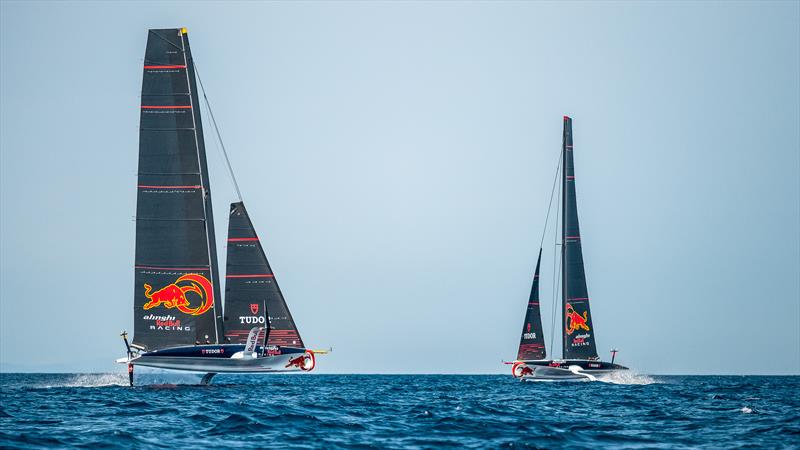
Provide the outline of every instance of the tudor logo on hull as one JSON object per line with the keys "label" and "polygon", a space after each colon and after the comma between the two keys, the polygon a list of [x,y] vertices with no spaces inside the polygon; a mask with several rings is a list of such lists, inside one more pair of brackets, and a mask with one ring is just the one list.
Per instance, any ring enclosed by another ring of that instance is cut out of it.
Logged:
{"label": "tudor logo on hull", "polygon": [[[214,301],[212,284],[208,279],[201,275],[192,273],[183,275],[177,278],[175,282],[153,292],[151,285],[144,283],[144,295],[150,300],[142,307],[146,310],[160,306],[169,309],[174,308],[186,314],[196,316],[204,314],[213,306]],[[186,295],[190,294],[199,299],[199,305],[193,307]]]}

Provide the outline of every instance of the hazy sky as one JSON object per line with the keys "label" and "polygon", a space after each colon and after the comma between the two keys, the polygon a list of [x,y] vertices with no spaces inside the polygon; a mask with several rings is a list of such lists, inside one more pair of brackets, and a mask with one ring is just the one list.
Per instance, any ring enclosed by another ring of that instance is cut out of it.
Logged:
{"label": "hazy sky", "polygon": [[[319,372],[450,373],[511,373],[500,362],[515,356],[561,139],[562,114],[573,116],[579,214],[598,349],[605,359],[612,345],[621,349],[618,360],[643,373],[800,373],[800,2],[499,3],[451,2],[164,3],[1,2],[0,119],[1,178],[0,367],[4,370],[112,371],[125,351],[117,333],[131,329],[138,133],[142,64],[148,28],[187,27],[194,55],[252,217],[305,342],[312,348],[334,347],[334,353],[318,360]],[[209,127],[205,126],[218,238],[226,235],[228,203],[236,199]],[[550,302],[544,301],[545,330],[550,333]],[[552,278],[552,260],[545,260],[542,279]],[[542,297],[552,299],[551,286],[544,282]],[[224,268],[224,238],[217,241]]]}

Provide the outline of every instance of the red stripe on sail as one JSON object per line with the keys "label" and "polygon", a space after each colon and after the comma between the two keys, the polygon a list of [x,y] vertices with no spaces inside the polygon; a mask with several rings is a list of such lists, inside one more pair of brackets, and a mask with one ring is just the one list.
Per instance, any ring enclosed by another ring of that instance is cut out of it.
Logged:
{"label": "red stripe on sail", "polygon": [[227,241],[230,242],[236,242],[253,241],[257,241],[260,239],[256,238],[228,238]]}
{"label": "red stripe on sail", "polygon": [[226,278],[272,278],[275,276],[272,274],[244,274],[240,275],[226,275]]}
{"label": "red stripe on sail", "polygon": [[210,269],[206,267],[207,268],[184,268],[164,267],[144,266],[140,266],[138,265],[134,267],[137,269],[167,270],[187,271],[204,272],[210,271]]}
{"label": "red stripe on sail", "polygon": [[141,109],[190,109],[193,107],[190,105],[143,105],[142,104]]}
{"label": "red stripe on sail", "polygon": [[146,65],[145,64],[144,69],[185,69],[187,65]]}
{"label": "red stripe on sail", "polygon": [[167,189],[173,188],[177,189],[198,189],[202,187],[199,185],[137,185],[138,188]]}

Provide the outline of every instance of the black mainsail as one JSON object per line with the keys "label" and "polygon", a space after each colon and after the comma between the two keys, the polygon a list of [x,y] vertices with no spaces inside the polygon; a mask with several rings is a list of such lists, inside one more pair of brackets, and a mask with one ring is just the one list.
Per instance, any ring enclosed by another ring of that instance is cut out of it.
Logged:
{"label": "black mainsail", "polygon": [[540,310],[539,286],[540,268],[542,249],[540,248],[528,303],[518,351],[517,360],[539,360],[546,358],[546,352]]}
{"label": "black mainsail", "polygon": [[141,102],[137,208],[134,304],[134,343],[148,350],[198,343],[217,343],[222,341],[219,281],[209,180],[193,63],[186,29],[149,29],[144,65]]}
{"label": "black mainsail", "polygon": [[225,337],[227,342],[236,343],[243,343],[252,327],[260,325],[268,327],[267,346],[297,347],[302,348],[303,343],[259,240],[243,202],[231,203],[227,247],[227,255],[225,313]]}
{"label": "black mainsail", "polygon": [[589,305],[581,243],[576,200],[575,176],[573,154],[572,119],[564,115],[562,150],[562,277],[563,359],[597,359],[597,353]]}

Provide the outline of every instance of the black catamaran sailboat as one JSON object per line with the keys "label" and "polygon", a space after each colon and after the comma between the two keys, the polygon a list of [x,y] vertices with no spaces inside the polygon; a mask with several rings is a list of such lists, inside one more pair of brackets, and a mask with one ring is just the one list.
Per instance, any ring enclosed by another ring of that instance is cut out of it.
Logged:
{"label": "black catamaran sailboat", "polygon": [[208,373],[205,383],[217,372],[241,372],[310,371],[315,367],[315,351],[305,348],[243,203],[231,203],[227,247],[226,292],[224,310],[221,299],[210,189],[194,64],[190,51],[186,29],[149,29],[143,72],[137,202],[133,341],[129,344],[123,331],[129,355],[116,361],[128,364],[131,383],[134,365]]}
{"label": "black catamaran sailboat", "polygon": [[517,357],[512,366],[512,375],[523,380],[591,380],[597,376],[628,368],[613,363],[617,351],[612,349],[612,362],[600,361],[597,352],[593,324],[591,319],[582,252],[577,210],[573,154],[572,119],[564,115],[561,163],[561,260],[561,298],[563,349],[563,360],[547,360],[540,309],[539,280],[542,251],[540,247]]}

